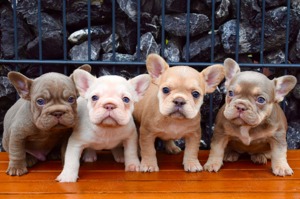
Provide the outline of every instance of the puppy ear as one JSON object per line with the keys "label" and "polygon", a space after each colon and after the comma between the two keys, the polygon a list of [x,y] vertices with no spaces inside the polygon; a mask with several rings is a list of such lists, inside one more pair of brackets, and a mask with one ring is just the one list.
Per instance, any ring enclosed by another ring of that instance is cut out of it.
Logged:
{"label": "puppy ear", "polygon": [[202,76],[205,82],[205,92],[208,93],[212,93],[224,78],[225,70],[224,72],[224,67],[220,64],[214,64],[216,65],[212,65],[206,68],[200,73]]}
{"label": "puppy ear", "polygon": [[165,60],[160,56],[156,54],[151,54],[147,56],[146,63],[147,70],[151,77],[155,80],[165,71],[169,68],[169,66]]}
{"label": "puppy ear", "polygon": [[136,92],[137,96],[137,98],[135,100],[136,102],[140,100],[144,95],[146,91],[149,86],[151,81],[151,77],[147,74],[142,74],[137,76],[132,79],[129,80],[129,81],[133,87]]}
{"label": "puppy ear", "polygon": [[30,90],[33,80],[30,79],[18,72],[17,72],[12,71],[8,73],[8,78],[9,80],[13,85],[17,91],[20,97],[27,100],[30,100]]}
{"label": "puppy ear", "polygon": [[[90,65],[86,64],[80,66],[76,69],[81,69],[86,71],[90,73],[91,73],[92,68],[91,67]],[[70,77],[74,82],[73,74],[73,72],[70,76]]]}
{"label": "puppy ear", "polygon": [[275,101],[277,102],[281,102],[286,95],[294,88],[297,82],[297,80],[294,76],[290,75],[286,75],[281,77],[273,79],[272,81],[274,82],[275,86]]}
{"label": "puppy ear", "polygon": [[232,79],[236,74],[240,72],[240,68],[238,64],[234,60],[230,58],[226,58],[224,62],[225,72],[225,79],[226,77],[225,85],[226,89]]}
{"label": "puppy ear", "polygon": [[90,87],[93,82],[94,82],[96,78],[88,72],[84,70],[80,69],[76,69],[73,73],[73,79],[77,89],[80,95],[80,96],[85,97],[85,95],[87,91]]}

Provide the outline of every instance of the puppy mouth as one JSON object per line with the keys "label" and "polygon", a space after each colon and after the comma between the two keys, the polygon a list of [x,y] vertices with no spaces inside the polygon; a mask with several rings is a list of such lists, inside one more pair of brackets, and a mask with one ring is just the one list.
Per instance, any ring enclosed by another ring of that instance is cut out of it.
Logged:
{"label": "puppy mouth", "polygon": [[172,118],[178,119],[182,119],[186,118],[185,114],[183,112],[180,108],[175,108],[175,110],[168,115]]}

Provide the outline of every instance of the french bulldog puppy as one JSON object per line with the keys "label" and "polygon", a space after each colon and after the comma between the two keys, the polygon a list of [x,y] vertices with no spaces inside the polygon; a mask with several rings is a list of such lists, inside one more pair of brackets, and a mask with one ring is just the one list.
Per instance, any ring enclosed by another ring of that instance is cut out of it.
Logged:
{"label": "french bulldog puppy", "polygon": [[275,175],[280,176],[292,175],[293,171],[288,164],[286,156],[287,148],[286,136],[287,126],[287,122],[284,113],[278,103],[282,101],[285,96],[292,90],[296,83],[296,78],[289,75],[282,76],[271,80],[261,73],[250,71],[240,72],[240,67],[234,60],[227,58],[224,62],[226,80],[225,85],[227,92],[226,101],[222,108],[220,109],[216,118],[216,122],[211,144],[211,148],[208,160],[204,166],[204,169],[211,172],[213,171],[217,172],[221,167],[224,161],[237,161],[241,153],[250,153],[252,162],[256,163],[267,164],[267,159],[271,159],[272,170]]}
{"label": "french bulldog puppy", "polygon": [[141,99],[149,85],[151,80],[150,76],[146,74],[137,76],[133,79],[127,80],[121,76],[107,75],[97,78],[86,72],[81,70],[74,70],[74,80],[80,95],[78,102],[78,111],[79,121],[69,139],[65,156],[65,162],[63,170],[56,180],[60,182],[77,182],[81,155],[84,149],[86,149],[83,157],[84,161],[91,162],[96,161],[97,157],[95,150],[111,149],[115,160],[118,162],[125,162],[125,171],[139,171],[140,161],[138,157],[138,137],[136,127],[132,115],[134,108],[134,103]]}
{"label": "french bulldog puppy", "polygon": [[[18,72],[9,72],[8,77],[11,83],[13,84],[21,98],[8,110],[4,118],[3,147],[9,154],[9,165],[6,174],[13,176],[20,176],[28,172],[27,167],[31,167],[39,160],[44,161],[51,150],[62,142],[65,137],[69,136],[72,131],[72,127],[75,125],[77,116],[77,102],[76,104],[77,93],[75,85],[72,78],[58,73],[47,73],[33,80],[30,79]],[[90,65],[83,65],[81,68],[85,70],[90,70]]]}
{"label": "french bulldog puppy", "polygon": [[154,143],[156,138],[160,138],[166,141],[166,150],[170,153],[177,153],[181,151],[172,140],[184,138],[186,144],[184,154],[183,163],[185,171],[194,172],[201,171],[202,167],[198,159],[198,153],[201,139],[200,114],[200,108],[203,102],[204,94],[213,92],[224,77],[224,73],[223,66],[218,64],[207,67],[200,73],[196,70],[187,66],[178,66],[170,67],[163,58],[156,54],[151,54],[147,57],[146,64],[148,72],[152,78],[152,82],[143,99],[135,105],[134,116],[137,123],[140,127],[139,130],[140,136],[139,140],[141,152],[141,166],[140,168],[142,172],[152,172],[159,171]]}

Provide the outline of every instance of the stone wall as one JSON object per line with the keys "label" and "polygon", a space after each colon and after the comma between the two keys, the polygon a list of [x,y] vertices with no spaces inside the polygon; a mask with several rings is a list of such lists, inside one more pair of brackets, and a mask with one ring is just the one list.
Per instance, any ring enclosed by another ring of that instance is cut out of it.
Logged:
{"label": "stone wall", "polygon": [[[187,24],[186,20],[187,0],[165,0],[165,17],[164,22],[165,40],[161,38],[162,25],[161,0],[141,0],[141,21],[140,38],[137,38],[137,0],[117,0],[115,4],[116,8],[116,27],[115,42],[113,42],[112,27],[112,2],[108,0],[91,0],[91,60],[111,61],[113,59],[112,52],[113,46],[116,50],[116,61],[143,61],[150,52],[161,53],[162,42],[164,42],[164,56],[168,62],[210,62],[212,44],[214,44],[214,62],[221,62],[227,57],[235,57],[236,49],[236,33],[237,23],[236,0],[216,0],[214,20],[215,26],[212,31],[212,0],[191,0],[190,26],[190,46],[186,45]],[[290,13],[288,17],[286,1],[282,0],[265,0],[264,54],[263,63],[283,64],[287,59],[289,63],[300,63],[300,0],[291,0]],[[240,10],[239,37],[238,53],[240,63],[256,63],[260,62],[262,11],[262,0],[242,0]],[[49,60],[53,59],[58,60],[64,59],[62,0],[42,0],[41,9],[42,58]],[[88,10],[87,0],[66,0],[67,57],[71,60],[88,60],[87,26]],[[19,0],[17,3],[18,59],[39,59],[38,7],[37,0]],[[14,59],[15,55],[14,46],[14,33],[12,4],[8,1],[2,0],[0,4],[0,32],[1,44],[0,59]],[[300,114],[296,111],[299,110],[300,86],[299,83],[286,100],[286,111],[289,123],[288,138],[290,148],[300,148]],[[11,64],[1,64],[0,69],[0,132],[2,132],[2,121],[5,113],[15,100],[15,91],[6,78],[6,73],[16,68]],[[208,122],[209,112],[208,103],[210,99],[206,95],[205,104],[202,109],[203,143],[202,148],[208,148],[211,135]],[[214,117],[223,102],[224,90],[222,84],[219,89],[212,94],[213,100],[213,113]],[[17,65],[21,72],[30,77],[35,77],[39,75],[38,65],[30,64]],[[284,74],[282,68],[260,70],[271,78]],[[289,53],[285,55],[286,21],[289,17]],[[60,67],[44,65],[44,72],[51,71],[62,72]],[[288,73],[297,76],[299,82],[300,78],[299,70],[288,68]],[[213,30],[215,34],[214,42],[211,41],[211,34]],[[139,57],[137,57],[137,48],[139,48]],[[136,47],[139,40],[140,46]],[[182,145],[181,140],[177,144]]]}

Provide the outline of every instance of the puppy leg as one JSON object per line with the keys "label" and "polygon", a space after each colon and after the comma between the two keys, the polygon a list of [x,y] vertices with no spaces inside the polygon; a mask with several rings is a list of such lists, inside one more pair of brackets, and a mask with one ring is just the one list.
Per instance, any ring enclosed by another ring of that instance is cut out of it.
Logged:
{"label": "puppy leg", "polygon": [[224,154],[224,156],[223,160],[226,162],[233,162],[237,161],[240,155],[238,152],[231,150],[226,150]]}
{"label": "puppy leg", "polygon": [[285,134],[283,133],[281,138],[278,137],[273,139],[270,144],[271,148],[271,161],[272,169],[273,173],[277,176],[281,176],[292,175],[293,173],[293,171],[289,165],[287,161],[287,156],[286,158],[287,152],[287,145],[285,137],[284,138]]}
{"label": "puppy leg", "polygon": [[203,168],[200,163],[198,159],[198,154],[200,145],[201,133],[202,132],[196,132],[192,135],[187,136],[189,137],[185,137],[185,147],[183,160],[184,170],[188,172],[198,172],[203,170]]}
{"label": "puppy leg", "polygon": [[86,148],[83,152],[82,159],[84,162],[95,162],[97,159],[97,155],[96,151],[90,148]]}
{"label": "puppy leg", "polygon": [[140,171],[140,161],[138,157],[138,138],[136,130],[133,135],[128,139],[124,141],[123,146],[124,144],[124,151],[125,167],[125,171]]}
{"label": "puppy leg", "polygon": [[29,172],[28,171],[26,167],[26,157],[25,144],[23,140],[25,140],[25,138],[20,138],[20,136],[14,136],[13,131],[10,135],[9,148],[8,152],[9,154],[9,163],[8,168],[6,171],[7,174],[13,176],[20,176],[25,174]]}
{"label": "puppy leg", "polygon": [[139,141],[140,145],[141,161],[141,165],[140,170],[143,172],[155,172],[159,171],[159,168],[157,163],[156,152],[154,144],[155,140],[156,137],[152,135],[152,134],[141,127],[140,130],[140,137]]}
{"label": "puppy leg", "polygon": [[83,150],[83,146],[79,141],[74,139],[73,136],[71,136],[68,143],[65,155],[64,166],[62,171],[60,174],[56,179],[56,181],[61,182],[76,182],[78,178],[78,175],[80,163],[80,157]]}
{"label": "puppy leg", "polygon": [[252,154],[251,157],[252,162],[258,164],[267,164],[267,156],[266,158],[265,154],[261,153],[262,154]]}
{"label": "puppy leg", "polygon": [[26,164],[28,168],[29,166],[29,168],[35,165],[38,161],[39,160],[35,157],[29,154],[26,154]]}
{"label": "puppy leg", "polygon": [[114,148],[111,150],[114,158],[116,162],[120,163],[124,163],[125,161],[124,155],[124,151],[122,146],[117,146],[119,147]]}
{"label": "puppy leg", "polygon": [[207,161],[204,166],[204,168],[205,170],[210,172],[214,171],[215,172],[219,171],[222,165],[223,165],[223,161],[225,149],[227,145],[228,141],[228,137],[226,136],[216,136],[218,137],[213,137],[211,144],[211,147],[208,160]]}
{"label": "puppy leg", "polygon": [[169,141],[164,141],[165,147],[166,152],[170,154],[177,154],[181,152],[181,151],[180,147],[176,146],[175,142],[173,141],[175,140],[167,140]]}

